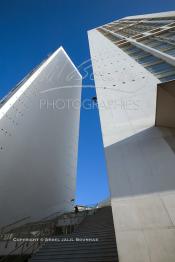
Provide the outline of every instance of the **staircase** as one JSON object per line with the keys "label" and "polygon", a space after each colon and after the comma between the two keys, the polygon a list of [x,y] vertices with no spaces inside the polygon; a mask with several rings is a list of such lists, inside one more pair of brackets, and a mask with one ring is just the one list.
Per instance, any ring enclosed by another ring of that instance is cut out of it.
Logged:
{"label": "staircase", "polygon": [[111,262],[109,261],[117,262],[118,260],[117,250],[114,229],[111,206],[106,207],[97,209],[96,213],[90,216],[87,216],[75,232],[69,235],[55,236],[61,241],[57,242],[48,242],[31,258],[30,262],[50,262],[54,261],[69,262],[96,262],[100,261]]}

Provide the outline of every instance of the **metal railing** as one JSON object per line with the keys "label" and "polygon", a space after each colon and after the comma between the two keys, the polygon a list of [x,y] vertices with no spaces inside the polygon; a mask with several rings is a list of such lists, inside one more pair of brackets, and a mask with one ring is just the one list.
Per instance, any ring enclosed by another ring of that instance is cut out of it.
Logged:
{"label": "metal railing", "polygon": [[29,219],[31,217],[25,217],[21,219],[7,225],[2,227],[1,229],[0,227],[0,235],[5,231],[9,229],[7,228],[13,227],[18,224],[24,221]]}
{"label": "metal railing", "polygon": [[[8,254],[3,256],[0,260],[0,262],[8,261],[9,256],[16,256],[13,261],[15,262],[21,255],[25,259],[30,256],[31,256],[42,246],[46,243],[48,238],[50,238],[63,235],[67,235],[72,233],[77,230],[78,226],[82,222],[83,222],[86,217],[95,213],[98,207],[97,204],[93,206],[85,206],[79,207],[80,209],[79,213],[71,212],[67,213],[63,213],[51,220],[47,220],[43,219],[37,222],[31,223],[26,224],[22,226],[6,232],[1,231],[0,239],[0,243],[6,250],[10,245],[10,244],[14,243],[14,249],[10,250]],[[11,224],[5,227],[7,228],[14,224]]]}

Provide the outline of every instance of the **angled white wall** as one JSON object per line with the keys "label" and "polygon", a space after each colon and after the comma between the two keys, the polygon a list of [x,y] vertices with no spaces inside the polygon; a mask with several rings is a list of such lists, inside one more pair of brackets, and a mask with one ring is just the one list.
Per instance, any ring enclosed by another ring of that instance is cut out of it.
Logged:
{"label": "angled white wall", "polygon": [[102,131],[110,187],[112,208],[115,228],[119,258],[119,262],[175,262],[175,147],[175,129],[155,127],[157,87],[159,80],[144,68],[96,30],[91,30],[88,33],[97,95]]}
{"label": "angled white wall", "polygon": [[102,129],[103,141],[105,147],[113,144],[119,141],[137,133],[155,124],[155,120],[157,84],[159,80],[139,64],[111,42],[99,32],[96,30],[92,30],[88,32],[90,45],[90,49],[94,73],[97,96],[98,96],[99,111]]}
{"label": "angled white wall", "polygon": [[43,218],[57,212],[68,211],[72,209],[72,204],[71,200],[75,198],[76,172],[79,129],[80,107],[69,101],[81,100],[81,76],[63,49],[59,48],[24,82],[0,108],[0,210],[0,227],[26,217],[30,217],[30,220]]}

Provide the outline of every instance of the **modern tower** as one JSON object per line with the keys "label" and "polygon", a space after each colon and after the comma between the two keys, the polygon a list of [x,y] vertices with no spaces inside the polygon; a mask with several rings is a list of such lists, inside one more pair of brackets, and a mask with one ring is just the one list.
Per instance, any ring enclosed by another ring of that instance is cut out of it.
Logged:
{"label": "modern tower", "polygon": [[54,215],[56,213],[67,212],[72,209],[75,196],[76,174],[79,128],[80,106],[77,105],[81,95],[81,76],[62,47],[57,50],[47,59],[35,69],[23,80],[1,101],[0,108],[0,226],[4,226],[24,219],[25,223]]}
{"label": "modern tower", "polygon": [[88,34],[98,102],[101,125],[111,194],[111,199],[117,244],[119,261],[126,262],[175,262],[175,256],[175,12],[166,12],[153,14],[127,17],[102,26],[89,31]]}

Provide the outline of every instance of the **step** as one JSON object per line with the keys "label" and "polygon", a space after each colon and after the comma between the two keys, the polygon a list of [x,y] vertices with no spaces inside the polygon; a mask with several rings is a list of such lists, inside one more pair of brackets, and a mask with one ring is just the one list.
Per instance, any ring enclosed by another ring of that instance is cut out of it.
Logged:
{"label": "step", "polygon": [[104,228],[100,227],[82,227],[84,228],[79,228],[79,230],[73,232],[75,233],[76,232],[80,232],[84,231],[93,233],[94,231],[98,232],[109,231],[107,230],[111,231],[112,229],[113,228],[103,227]]}
{"label": "step", "polygon": [[97,235],[102,234],[100,235],[107,234],[111,234],[115,235],[115,234],[114,230],[110,229],[110,230],[96,231],[88,231],[84,229],[83,231],[83,229],[81,230],[73,233],[70,235],[83,234],[89,234],[94,235],[99,234]]}
{"label": "step", "polygon": [[50,256],[62,256],[66,257],[72,254],[79,256],[83,255],[82,254],[87,256],[90,255],[98,254],[99,257],[102,254],[117,254],[117,249],[115,248],[106,249],[102,248],[92,249],[93,248],[85,249],[69,249],[71,250],[65,249],[63,247],[62,251],[58,250],[52,251],[54,250],[52,250],[45,252],[40,252],[36,253],[34,257],[40,257],[40,256],[44,257],[49,255]]}
{"label": "step", "polygon": [[107,220],[108,219],[102,219],[104,220],[100,221],[100,218],[93,218],[89,219],[82,221],[81,225],[86,224],[90,223],[89,224],[96,222],[95,223],[99,222],[98,223],[102,225],[109,224],[113,224],[113,222],[112,218]]}
{"label": "step", "polygon": [[55,262],[59,261],[64,262],[70,261],[73,262],[95,262],[99,261],[104,262],[109,262],[113,261],[114,262],[118,262],[117,258],[115,257],[117,256],[110,256],[106,258],[100,257],[102,258],[93,257],[95,258],[86,258],[82,257],[78,258],[54,258],[44,259],[43,261],[43,258],[39,259],[35,259],[37,258],[31,260],[31,262],[36,262],[34,261],[39,262],[41,261],[48,262],[52,261]]}
{"label": "step", "polygon": [[95,242],[76,241],[72,242],[74,241],[70,242],[55,242],[51,244],[50,242],[48,245],[48,243],[44,246],[43,247],[43,248],[50,247],[65,246],[78,246],[80,247],[84,245],[86,246],[91,245],[98,245],[96,244],[102,245],[114,243],[115,243],[117,242],[113,240],[115,239],[106,239],[102,240]]}
{"label": "step", "polygon": [[78,235],[74,235],[67,237],[67,236],[59,238],[61,237],[59,237],[55,238],[58,240],[56,241],[52,241],[51,243],[69,242],[78,242],[75,240],[79,238],[82,239],[98,239],[99,241],[103,239],[107,239],[111,238],[115,240],[115,235],[109,235],[111,234],[107,235],[108,234],[104,235],[96,235],[88,234],[90,235],[86,234],[76,234]]}
{"label": "step", "polygon": [[83,248],[92,247],[90,248],[95,247],[97,248],[100,247],[115,247],[113,246],[117,247],[116,244],[116,242],[112,241],[107,241],[103,242],[96,242],[95,244],[93,243],[87,243],[89,244],[85,243],[77,244],[73,245],[73,242],[72,245],[67,245],[63,244],[62,246],[62,244],[58,245],[46,245],[42,247],[41,247],[39,251],[43,250],[41,249],[52,250],[57,250],[61,248]]}
{"label": "step", "polygon": [[33,257],[33,259],[44,259],[42,260],[49,259],[55,259],[59,258],[59,259],[63,258],[61,259],[68,258],[72,258],[72,256],[75,258],[103,258],[114,257],[114,259],[117,255],[117,253],[116,252],[110,253],[106,253],[102,252],[100,253],[87,253],[81,254],[77,253],[71,254],[72,253],[68,254],[62,254],[52,255],[50,254],[42,256],[43,255]]}
{"label": "step", "polygon": [[78,231],[71,233],[73,234],[61,235],[55,235],[52,237],[59,237],[59,238],[67,236],[72,236],[80,234],[86,234],[90,235],[88,234],[94,235],[98,234],[99,236],[99,234],[103,235],[106,234],[104,235],[109,234],[109,235],[111,234],[115,235],[115,234],[114,230],[110,230],[98,231],[89,231],[83,230],[85,231],[81,230],[83,231]]}
{"label": "step", "polygon": [[102,224],[98,224],[98,222],[92,224],[88,224],[80,225],[79,228],[86,227],[90,228],[94,227],[107,228],[113,228],[113,225],[108,224],[110,223]]}
{"label": "step", "polygon": [[[45,249],[38,251],[42,253],[49,252],[54,252],[52,253],[58,252],[62,252],[62,250],[66,251],[65,250],[69,251],[74,252],[75,248],[76,249],[78,248],[70,247],[59,247],[57,248],[49,249]],[[89,248],[92,250],[98,250],[96,249],[101,250],[99,249],[106,250],[116,250],[116,245],[112,245],[106,246],[107,245],[103,246],[95,246],[87,247]],[[85,246],[81,247],[78,249],[82,251],[84,250],[86,251],[87,249],[88,248]]]}

